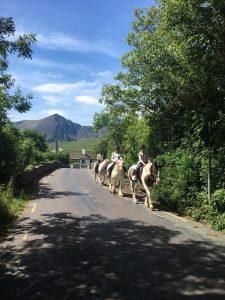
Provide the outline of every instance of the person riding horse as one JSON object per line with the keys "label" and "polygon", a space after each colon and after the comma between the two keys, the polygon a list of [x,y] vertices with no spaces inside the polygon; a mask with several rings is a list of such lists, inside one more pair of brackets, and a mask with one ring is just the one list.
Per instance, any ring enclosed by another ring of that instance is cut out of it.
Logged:
{"label": "person riding horse", "polygon": [[136,170],[135,168],[133,172],[132,179],[133,181],[137,181],[138,178],[141,183],[141,178],[140,174],[141,168],[146,165],[146,164],[150,162],[150,160],[146,154],[145,151],[146,148],[145,145],[141,145],[140,150],[138,154],[138,163],[136,167]]}
{"label": "person riding horse", "polygon": [[108,165],[107,170],[107,177],[109,178],[111,176],[111,172],[112,172],[114,166],[119,159],[122,159],[122,157],[120,153],[120,148],[121,147],[117,146],[116,147],[112,153],[111,156],[111,163]]}
{"label": "person riding horse", "polygon": [[97,160],[96,164],[95,165],[95,174],[98,174],[98,169],[100,162],[102,162],[104,159],[103,155],[102,155],[99,153],[98,153],[96,158]]}

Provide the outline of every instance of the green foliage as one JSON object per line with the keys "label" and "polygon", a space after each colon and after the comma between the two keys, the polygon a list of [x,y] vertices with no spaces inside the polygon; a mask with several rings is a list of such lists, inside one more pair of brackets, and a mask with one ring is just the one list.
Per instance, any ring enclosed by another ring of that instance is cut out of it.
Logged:
{"label": "green foliage", "polygon": [[69,165],[70,159],[70,157],[68,153],[61,151],[63,152],[56,152],[58,153],[52,152],[47,152],[45,155],[45,159],[47,160],[56,161],[60,161],[66,165]]}
{"label": "green foliage", "polygon": [[192,206],[195,201],[195,196],[198,191],[200,187],[200,177],[199,170],[197,166],[199,162],[194,155],[185,151],[181,149],[177,149],[175,152],[169,153],[163,155],[157,158],[163,163],[163,167],[161,171],[161,183],[154,192],[154,196],[157,202],[159,202],[177,211],[184,215],[186,207]]}
{"label": "green foliage", "polygon": [[34,148],[42,152],[46,152],[48,150],[48,146],[45,138],[40,134],[36,131],[32,130],[24,130],[23,133],[26,139],[31,139],[33,144]]}
{"label": "green foliage", "polygon": [[23,96],[20,88],[13,89],[15,82],[11,75],[7,74],[8,64],[8,56],[15,54],[19,57],[31,59],[32,55],[32,44],[36,42],[35,34],[26,34],[18,36],[15,40],[14,36],[16,31],[14,22],[12,18],[0,17],[0,81],[0,125],[3,125],[7,120],[7,111],[13,108],[20,112],[24,112],[30,109],[31,105],[30,100],[32,97],[31,95]]}
{"label": "green foliage", "polygon": [[218,212],[225,212],[225,189],[221,189],[217,190],[213,193],[212,198],[212,203],[214,207],[215,207]]}
{"label": "green foliage", "polygon": [[202,202],[198,207],[194,206],[186,209],[186,214],[192,217],[194,220],[199,221],[203,223],[210,224],[214,230],[225,230],[225,212],[219,213],[214,209],[212,205],[209,205],[206,201],[207,195],[205,192],[205,203],[203,200]]}
{"label": "green foliage", "polygon": [[149,153],[151,149],[152,144],[153,144],[151,140],[150,139],[151,130],[147,122],[144,118],[139,118],[135,116],[130,116],[131,120],[131,122],[128,126],[125,134],[124,135],[123,145],[124,153],[124,159],[128,165],[133,165],[131,164],[137,163],[138,157],[138,155],[137,155],[140,150],[140,146],[143,144],[147,145],[146,146],[146,152]]}
{"label": "green foliage", "polygon": [[30,100],[32,97],[31,95],[23,96],[20,88],[14,88],[15,80],[7,73],[8,65],[8,57],[14,54],[18,57],[31,59],[32,55],[31,45],[36,41],[34,34],[26,35],[21,35],[16,38],[14,36],[16,31],[14,22],[12,18],[0,17],[0,142],[0,183],[7,183],[11,177],[15,177],[20,172],[29,164],[32,156],[33,146],[32,139],[28,138],[26,139],[21,131],[20,131],[8,120],[7,115],[8,110],[13,109],[17,110],[19,112],[25,112],[30,109],[31,105]]}
{"label": "green foliage", "polygon": [[109,140],[106,138],[104,138],[100,140],[96,146],[95,145],[94,151],[96,155],[99,153],[101,153],[105,159],[106,158],[110,155],[109,150],[110,146],[109,145]]}
{"label": "green foliage", "polygon": [[10,182],[7,187],[6,187],[2,185],[0,187],[0,235],[1,237],[5,233],[9,226],[15,219],[21,211],[24,208],[27,201],[28,200],[23,197],[15,198],[13,196],[13,186],[12,182]]}

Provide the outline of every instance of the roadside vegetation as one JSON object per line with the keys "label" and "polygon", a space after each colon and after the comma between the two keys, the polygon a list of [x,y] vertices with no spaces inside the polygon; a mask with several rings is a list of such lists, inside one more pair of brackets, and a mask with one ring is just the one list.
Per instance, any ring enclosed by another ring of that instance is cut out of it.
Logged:
{"label": "roadside vegetation", "polygon": [[20,88],[16,88],[14,79],[7,73],[8,67],[8,60],[9,56],[14,55],[27,59],[31,59],[32,55],[32,46],[36,41],[35,34],[30,34],[22,35],[16,38],[14,37],[15,33],[15,25],[12,18],[8,18],[0,17],[0,106],[0,234],[3,234],[24,206],[26,202],[26,196],[17,194],[16,187],[16,179],[19,173],[50,160],[59,160],[66,164],[69,164],[69,155],[63,152],[57,153],[49,152],[46,140],[39,134],[31,130],[22,131],[15,127],[13,123],[8,118],[8,110],[13,109],[21,113],[28,111],[30,109],[32,96],[30,95],[24,96]]}
{"label": "roadside vegetation", "polygon": [[156,201],[165,205],[183,215],[190,216],[196,220],[210,224],[214,229],[225,230],[225,69],[225,5],[224,1],[212,0],[192,0],[188,1],[158,0],[156,5],[146,10],[136,9],[132,30],[128,36],[127,41],[132,49],[122,56],[122,64],[126,71],[119,73],[115,78],[115,83],[103,87],[100,101],[107,106],[101,113],[95,115],[94,125],[96,129],[107,128],[107,135],[96,147],[96,152],[102,151],[108,158],[116,143],[122,147],[124,159],[128,166],[136,162],[139,146],[144,143],[147,147],[150,158],[159,161],[163,164],[161,171],[161,184],[154,187],[153,196]]}

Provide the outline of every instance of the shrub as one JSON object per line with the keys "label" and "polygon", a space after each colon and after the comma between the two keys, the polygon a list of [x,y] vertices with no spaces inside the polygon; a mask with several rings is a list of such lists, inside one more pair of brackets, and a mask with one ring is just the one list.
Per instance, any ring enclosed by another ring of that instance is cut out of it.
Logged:
{"label": "shrub", "polygon": [[68,153],[61,151],[63,152],[56,152],[58,153],[52,152],[47,152],[46,155],[46,159],[51,160],[53,160],[60,161],[66,165],[69,165],[70,159],[70,157]]}
{"label": "shrub", "polygon": [[13,185],[11,180],[7,186],[1,185],[0,188],[0,235],[4,234],[6,231],[8,227],[18,215],[20,211],[24,208],[25,204],[28,200],[23,197],[15,198],[13,196]]}
{"label": "shrub", "polygon": [[212,204],[218,212],[225,212],[225,189],[219,189],[215,191],[212,196]]}
{"label": "shrub", "polygon": [[155,186],[153,192],[156,201],[161,203],[172,209],[176,210],[181,213],[184,213],[186,208],[192,206],[195,200],[195,195],[199,188],[199,174],[197,166],[198,161],[194,155],[186,152],[178,148],[176,151],[165,154],[157,158],[164,163],[161,172],[161,182],[159,186]]}

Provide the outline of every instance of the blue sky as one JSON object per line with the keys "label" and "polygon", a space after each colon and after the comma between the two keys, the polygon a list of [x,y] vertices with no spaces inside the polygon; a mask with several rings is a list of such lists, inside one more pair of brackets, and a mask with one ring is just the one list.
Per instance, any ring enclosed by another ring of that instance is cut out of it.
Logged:
{"label": "blue sky", "polygon": [[129,48],[126,42],[127,35],[130,30],[134,16],[134,9],[150,7],[154,1],[140,0],[37,0],[1,0],[1,16],[14,18],[17,34],[28,33],[37,33],[37,43],[33,48],[33,60],[23,60],[13,56],[10,60],[9,73],[13,75],[24,94],[33,93],[32,107],[30,111],[24,114],[20,114],[10,110],[9,115],[12,121],[41,119],[55,113],[82,125],[92,125],[94,113],[99,112],[105,107],[98,102],[103,84],[112,83],[114,77],[121,69],[120,58]]}

